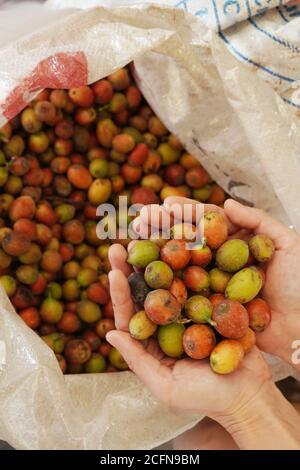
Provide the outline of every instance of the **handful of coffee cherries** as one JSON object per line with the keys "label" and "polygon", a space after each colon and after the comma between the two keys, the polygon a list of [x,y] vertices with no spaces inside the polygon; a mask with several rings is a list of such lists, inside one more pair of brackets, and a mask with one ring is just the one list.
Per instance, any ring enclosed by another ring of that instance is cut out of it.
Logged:
{"label": "handful of coffee cherries", "polygon": [[[274,253],[274,245],[271,239],[262,234],[253,235],[248,243],[241,239],[229,239],[226,220],[220,213],[212,211],[206,213],[202,218],[199,225],[204,235],[203,242],[195,243],[191,250],[186,240],[175,236],[180,232],[184,234],[184,226],[174,226],[170,233],[174,236],[169,240],[139,240],[129,247],[127,260],[136,270],[129,277],[132,299],[140,310],[130,319],[129,330],[133,338],[143,341],[151,337],[156,338],[162,351],[169,357],[180,358],[185,355],[196,360],[208,358],[213,371],[220,374],[228,374],[234,372],[240,365],[244,357],[256,343],[256,332],[265,331],[271,320],[271,312],[267,302],[259,296],[265,281],[265,274],[261,264],[270,261]],[[191,227],[196,231],[196,226]]]}

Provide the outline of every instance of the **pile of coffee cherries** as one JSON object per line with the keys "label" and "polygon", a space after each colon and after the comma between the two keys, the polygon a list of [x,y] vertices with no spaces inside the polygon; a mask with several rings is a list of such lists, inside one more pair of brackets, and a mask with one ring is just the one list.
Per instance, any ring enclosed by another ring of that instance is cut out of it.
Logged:
{"label": "pile of coffee cherries", "polygon": [[108,273],[110,269],[108,251],[111,243],[120,242],[126,247],[130,240],[100,240],[95,230],[100,219],[96,214],[97,206],[108,201],[118,208],[119,196],[127,196],[128,204],[135,203],[148,204],[159,203],[171,195],[185,196],[222,206],[225,199],[224,191],[214,182],[196,159],[186,152],[175,135],[171,134],[147,104],[135,83],[129,66],[91,85],[67,90],[62,89],[44,90],[17,116],[0,129],[0,281],[18,314],[30,328],[34,329],[54,352],[64,373],[112,372],[127,369],[126,364],[120,354],[105,341],[105,334],[114,327],[114,314],[109,294]]}

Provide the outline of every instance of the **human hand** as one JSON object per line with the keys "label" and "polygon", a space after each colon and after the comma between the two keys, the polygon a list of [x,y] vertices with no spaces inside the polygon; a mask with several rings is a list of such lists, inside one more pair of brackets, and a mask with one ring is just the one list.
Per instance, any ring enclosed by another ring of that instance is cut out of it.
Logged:
{"label": "human hand", "polygon": [[292,345],[295,340],[300,339],[300,279],[299,275],[300,269],[300,236],[294,231],[274,219],[262,210],[247,207],[229,199],[225,204],[224,209],[227,218],[233,223],[249,232],[265,234],[273,240],[275,247],[275,251],[272,260],[264,265],[266,280],[261,296],[268,302],[272,313],[272,321],[266,330],[257,334],[257,344],[261,350],[278,356],[295,367],[292,361],[293,350]]}
{"label": "human hand", "polygon": [[127,277],[132,270],[126,262],[128,252],[120,245],[113,245],[109,253],[112,270],[109,275],[111,296],[114,307],[116,326],[118,330],[112,331],[107,334],[107,340],[120,351],[130,368],[148,387],[155,397],[165,404],[177,408],[199,412],[220,421],[229,416],[234,416],[249,403],[256,400],[263,391],[271,382],[269,368],[256,347],[246,356],[240,369],[228,376],[217,375],[211,370],[208,360],[198,361],[186,358],[181,360],[176,360],[169,358],[163,354],[155,340],[151,339],[142,343],[133,339],[128,332],[128,326],[131,316],[136,312],[131,299]]}
{"label": "human hand", "polygon": [[[261,210],[244,206],[233,200],[228,199],[224,205],[224,210],[219,207],[210,205],[203,205],[205,211],[215,210],[224,214],[227,219],[229,232],[232,238],[239,237],[249,237],[251,233],[259,233],[267,235],[273,240],[275,247],[275,252],[271,261],[263,266],[266,273],[266,283],[261,295],[269,303],[272,313],[272,320],[268,328],[263,332],[257,334],[257,345],[264,351],[278,356],[295,367],[291,360],[293,351],[292,346],[294,340],[300,339],[300,279],[299,275],[300,269],[300,236],[294,231],[277,221]],[[162,210],[170,213],[172,205],[177,204],[181,205],[189,203],[196,207],[199,203],[193,200],[179,197],[170,197],[165,200]],[[146,230],[149,217],[149,207],[145,206],[141,212],[141,216],[134,222],[140,226],[140,230]]]}

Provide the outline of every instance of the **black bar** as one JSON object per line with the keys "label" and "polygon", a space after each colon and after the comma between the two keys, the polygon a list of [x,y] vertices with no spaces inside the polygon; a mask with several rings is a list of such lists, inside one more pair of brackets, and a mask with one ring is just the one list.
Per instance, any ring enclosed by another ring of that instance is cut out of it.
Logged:
{"label": "black bar", "polygon": [[45,451],[1,451],[0,460],[3,469],[3,463],[21,463],[23,468],[27,462],[32,466],[48,466],[54,463],[71,465],[80,466],[84,465],[83,470],[89,465],[93,465],[93,469],[101,465],[135,469],[143,465],[146,467],[170,465],[204,467],[205,464],[210,464],[215,463],[223,467],[227,465],[231,466],[238,464],[247,464],[252,466],[257,463],[261,465],[268,465],[273,462],[277,465],[283,464],[286,465],[300,462],[300,453],[296,451],[189,451],[158,450],[142,451],[133,451],[122,450],[118,451],[114,450],[110,451],[62,451],[49,450]]}

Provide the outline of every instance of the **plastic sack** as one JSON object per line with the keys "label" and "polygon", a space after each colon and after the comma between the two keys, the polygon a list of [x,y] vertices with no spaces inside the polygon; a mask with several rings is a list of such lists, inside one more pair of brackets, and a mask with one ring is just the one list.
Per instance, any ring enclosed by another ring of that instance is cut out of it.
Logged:
{"label": "plastic sack", "polygon": [[[176,133],[189,151],[197,156],[213,177],[236,198],[264,208],[300,229],[300,204],[298,190],[300,179],[299,156],[299,124],[293,106],[283,100],[279,93],[286,92],[261,77],[258,69],[237,59],[204,16],[191,15],[179,8],[137,5],[113,8],[114,2],[105,1],[107,8],[94,6],[102,3],[95,0],[48,2],[49,11],[40,5],[23,4],[16,9],[0,13],[0,124],[14,116],[44,87],[72,87],[94,82],[134,60],[137,81],[147,100],[172,132]],[[172,438],[193,426],[202,417],[169,409],[159,404],[132,373],[63,376],[52,352],[36,334],[26,326],[13,309],[4,292],[0,290],[0,437],[19,449],[149,449]],[[272,356],[271,361],[275,381],[291,374],[292,370]],[[224,28],[233,23],[243,37],[243,16],[224,23]],[[201,8],[210,7],[211,1],[191,0]],[[94,9],[77,10],[83,4]],[[213,1],[218,8],[224,1]],[[57,10],[61,5],[71,8]]]}

